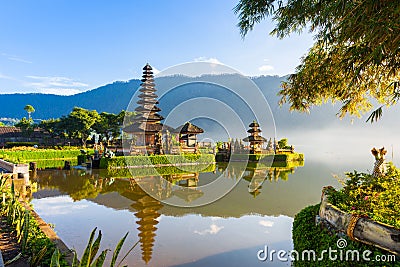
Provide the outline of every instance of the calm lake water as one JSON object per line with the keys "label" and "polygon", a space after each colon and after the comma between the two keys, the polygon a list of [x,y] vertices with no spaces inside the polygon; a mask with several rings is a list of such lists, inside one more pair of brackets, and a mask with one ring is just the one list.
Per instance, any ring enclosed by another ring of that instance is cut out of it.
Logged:
{"label": "calm lake water", "polygon": [[[367,171],[372,169],[373,163],[368,147],[356,158],[353,151],[347,155],[300,145],[298,149],[306,151],[314,150],[315,153],[305,153],[305,165],[286,169],[262,170],[254,173],[250,170],[243,172],[237,172],[234,165],[227,168],[223,165],[217,166],[215,173],[202,173],[183,182],[184,183],[201,185],[220,175],[226,184],[237,184],[234,189],[222,198],[208,205],[194,208],[182,208],[166,205],[150,197],[129,179],[113,178],[102,172],[87,172],[79,170],[67,171],[42,171],[32,180],[38,183],[38,190],[33,196],[32,204],[39,215],[47,222],[53,224],[57,233],[69,247],[76,249],[78,255],[82,255],[91,231],[96,227],[103,232],[102,248],[114,248],[127,231],[129,234],[120,255],[124,255],[138,240],[139,243],[123,262],[131,266],[289,266],[291,262],[280,262],[276,259],[272,262],[259,262],[256,253],[266,245],[270,249],[281,250],[289,250],[293,248],[292,235],[292,225],[295,214],[305,207],[319,202],[322,187],[328,185],[340,187],[339,182],[332,176],[336,174],[343,178],[344,172],[354,170]],[[184,203],[194,203],[203,197],[201,190],[195,187],[184,190],[175,190],[164,194],[163,199],[175,199]],[[258,190],[249,192],[249,188],[254,190],[251,177],[257,178],[252,181],[261,186]],[[145,178],[150,185],[153,178]]]}

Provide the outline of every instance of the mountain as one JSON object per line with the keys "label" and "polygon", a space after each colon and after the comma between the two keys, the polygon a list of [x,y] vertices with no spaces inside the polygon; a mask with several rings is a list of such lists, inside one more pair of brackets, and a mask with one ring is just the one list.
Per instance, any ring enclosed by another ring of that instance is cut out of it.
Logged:
{"label": "mountain", "polygon": [[34,119],[42,119],[57,118],[70,113],[75,106],[82,107],[87,109],[117,113],[119,112],[127,106],[131,97],[140,84],[140,80],[131,80],[127,82],[116,82],[85,92],[69,96],[64,96],[48,94],[31,93],[27,94],[0,94],[0,103],[2,103],[2,107],[0,111],[0,118],[21,118],[27,115],[24,109],[25,105],[30,104],[35,108],[35,113],[31,114]]}
{"label": "mountain", "polygon": [[[32,105],[36,110],[32,115],[34,119],[42,119],[57,118],[67,114],[76,106],[82,107],[88,109],[94,109],[100,112],[109,112],[116,113],[127,108],[130,100],[140,85],[140,80],[134,79],[127,82],[116,82],[85,92],[69,96],[62,96],[58,95],[34,93],[22,94],[0,94],[0,102],[3,106],[0,110],[0,118],[15,118],[19,119],[27,115],[23,107],[28,104]],[[261,91],[273,101],[276,102],[276,93],[278,92],[280,83],[284,78],[276,76],[263,76],[251,79],[261,86]],[[177,84],[183,84],[195,81],[201,81],[204,77],[200,77],[192,78],[184,76],[170,76],[156,79],[157,94],[161,96],[167,88]],[[223,84],[230,87],[238,80],[236,75],[208,75],[206,79],[215,84]],[[177,94],[172,93],[167,97],[177,100],[186,99],[192,97],[192,91],[186,90],[186,92]],[[210,96],[213,96],[212,89],[207,91],[208,86],[204,83],[196,83],[197,91],[205,93],[210,92]],[[160,105],[164,108],[169,108],[169,103],[160,101]],[[229,97],[229,94],[224,94],[224,97]],[[246,80],[241,77],[240,80]]]}
{"label": "mountain", "polygon": [[[258,114],[257,120],[265,120],[262,126],[265,136],[273,136],[270,131],[274,130],[273,121],[277,129],[286,130],[298,130],[303,132],[310,129],[317,130],[344,125],[340,120],[335,116],[340,106],[328,104],[313,108],[309,114],[290,112],[288,104],[278,107],[280,84],[287,77],[271,76],[253,77],[249,79],[235,74],[224,74],[222,75],[206,75],[198,77],[176,76],[158,77],[155,81],[160,103],[161,113],[166,119],[166,123],[174,127],[190,119],[195,121],[199,126],[211,132],[221,132],[221,128],[225,129],[233,127],[232,131],[239,131],[234,126],[246,127],[255,118],[254,113]],[[34,119],[42,119],[57,118],[67,114],[76,106],[101,112],[117,113],[126,110],[131,100],[132,104],[128,110],[133,110],[136,106],[137,98],[135,94],[140,85],[140,80],[134,79],[127,82],[115,82],[95,89],[71,96],[64,96],[45,94],[0,94],[0,102],[3,106],[0,110],[0,118],[21,118],[27,115],[23,107],[28,104],[32,105],[36,111],[32,115]],[[385,125],[397,125],[397,114],[396,109],[384,115]],[[355,124],[361,127],[365,127],[364,120],[355,120]],[[271,117],[264,96],[268,102],[273,115]],[[350,119],[345,119],[345,126],[350,124]],[[241,123],[237,123],[235,115],[239,117]],[[173,116],[174,122],[167,122]]]}

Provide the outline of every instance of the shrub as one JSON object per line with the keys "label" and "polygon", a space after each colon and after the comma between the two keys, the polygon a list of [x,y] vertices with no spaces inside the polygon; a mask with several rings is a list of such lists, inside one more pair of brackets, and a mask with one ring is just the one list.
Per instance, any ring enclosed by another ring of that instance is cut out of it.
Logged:
{"label": "shrub", "polygon": [[81,164],[85,163],[86,159],[86,155],[82,154],[81,154],[77,156],[77,164],[79,165],[83,165]]}
{"label": "shrub", "polygon": [[370,218],[377,221],[391,225],[400,229],[400,170],[390,164],[386,175],[379,177],[374,177],[370,174],[354,172],[345,174],[350,178],[345,183],[344,187],[339,191],[333,190],[329,192],[329,201],[342,210],[347,212],[366,215]]}
{"label": "shrub", "polygon": [[[307,207],[299,212],[294,219],[292,232],[293,236],[294,250],[300,253],[300,259],[294,262],[294,267],[322,266],[320,267],[330,266],[334,267],[339,266],[400,266],[400,263],[386,262],[381,263],[372,260],[377,255],[388,255],[388,253],[374,247],[365,245],[361,243],[345,238],[347,245],[343,250],[345,256],[345,251],[352,250],[357,250],[360,254],[360,261],[347,261],[343,257],[343,261],[339,260],[339,250],[337,254],[338,259],[334,261],[329,259],[328,253],[324,254],[323,260],[319,261],[301,261],[301,255],[302,251],[309,250],[314,250],[317,258],[321,256],[322,251],[330,248],[338,251],[337,241],[341,238],[331,233],[326,229],[316,225],[315,222],[315,217],[318,213],[320,204]],[[372,253],[368,256],[372,261],[362,261],[362,252],[369,249]]]}
{"label": "shrub", "polygon": [[60,160],[55,160],[51,159],[47,160],[46,159],[40,160],[35,160],[35,161],[37,164],[37,168],[40,169],[56,169],[64,167],[65,163],[66,160],[70,161],[71,162],[71,166],[77,165],[77,160],[73,158],[70,159]]}
{"label": "shrub", "polygon": [[[0,205],[0,216],[7,218],[7,222],[16,234],[18,241],[21,245],[22,253],[30,257],[32,266],[49,266],[52,253],[54,252],[55,246],[47,236],[41,230],[38,223],[28,210],[18,201],[18,197],[15,194],[13,181],[11,186],[6,188],[2,188],[3,192],[6,197],[5,203],[1,202]],[[63,259],[60,262],[60,266],[69,266]],[[0,173],[0,184],[4,184],[2,182],[5,178]]]}
{"label": "shrub", "polygon": [[287,138],[283,138],[277,142],[279,143],[278,144],[279,148],[283,149],[288,148],[290,148],[290,146],[288,146],[288,140]]}
{"label": "shrub", "polygon": [[6,142],[5,145],[6,148],[21,147],[25,147],[23,146],[29,147],[33,147],[35,145],[39,145],[39,143],[35,142]]}
{"label": "shrub", "polygon": [[[21,163],[19,162],[26,163],[31,161],[42,160],[62,160],[68,159],[68,160],[72,159],[76,160],[77,156],[81,154],[80,150],[76,149],[67,150],[47,149],[22,150],[9,150],[5,149],[0,153],[0,157],[1,157],[5,160],[15,163]],[[89,151],[92,153],[94,151]]]}
{"label": "shrub", "polygon": [[172,164],[170,165],[178,164],[176,165],[183,164],[193,163],[200,164],[209,164],[215,162],[214,155],[210,154],[186,154],[182,155],[162,155],[140,156],[131,156],[108,158],[102,158],[100,162],[100,168],[105,169],[121,168],[125,168],[129,166],[139,166],[150,165],[148,166],[157,165],[165,165]]}
{"label": "shrub", "polygon": [[275,154],[277,155],[269,154],[235,154],[231,155],[231,160],[236,161],[242,161],[259,162],[263,162],[267,163],[272,161],[272,159],[274,163],[277,162],[298,161],[303,161],[304,159],[304,155],[300,153],[284,153],[282,154]]}

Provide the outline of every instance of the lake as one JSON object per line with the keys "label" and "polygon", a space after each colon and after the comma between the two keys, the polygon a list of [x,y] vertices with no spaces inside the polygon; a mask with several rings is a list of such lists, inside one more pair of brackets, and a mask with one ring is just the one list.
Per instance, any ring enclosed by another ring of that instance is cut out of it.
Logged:
{"label": "lake", "polygon": [[[251,170],[239,171],[236,165],[227,166],[223,164],[217,166],[214,172],[184,176],[165,177],[174,180],[175,184],[196,185],[200,187],[183,187],[179,190],[171,190],[157,191],[160,186],[153,177],[143,178],[148,190],[155,190],[163,200],[191,205],[200,201],[204,195],[200,186],[208,183],[218,176],[225,185],[235,187],[221,199],[204,206],[182,208],[165,204],[150,197],[131,179],[113,178],[102,172],[77,170],[67,171],[40,171],[32,180],[38,183],[38,191],[33,194],[32,204],[39,215],[47,222],[53,224],[57,233],[66,244],[82,255],[91,231],[96,227],[103,232],[102,249],[113,249],[125,233],[129,233],[119,259],[137,242],[139,243],[123,261],[130,266],[289,266],[291,262],[272,261],[262,262],[257,259],[257,252],[266,246],[270,249],[290,251],[293,247],[291,230],[294,216],[305,207],[319,202],[323,185],[332,185],[338,188],[340,184],[334,176],[345,177],[344,172],[356,169],[363,172],[372,171],[373,159],[369,153],[370,147],[364,145],[364,150],[345,152],[346,141],[341,142],[336,150],[318,145],[313,146],[299,138],[297,142],[299,151],[306,151],[304,165],[285,169],[261,170],[255,173]],[[113,253],[109,252],[108,261]]]}

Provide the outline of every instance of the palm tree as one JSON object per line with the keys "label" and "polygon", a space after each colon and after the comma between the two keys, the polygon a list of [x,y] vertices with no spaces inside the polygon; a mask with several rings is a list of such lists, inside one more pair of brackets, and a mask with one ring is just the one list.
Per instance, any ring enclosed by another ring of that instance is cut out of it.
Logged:
{"label": "palm tree", "polygon": [[31,113],[34,113],[35,111],[34,107],[31,105],[26,105],[24,108],[24,109],[28,114],[28,118],[30,121],[31,117]]}

